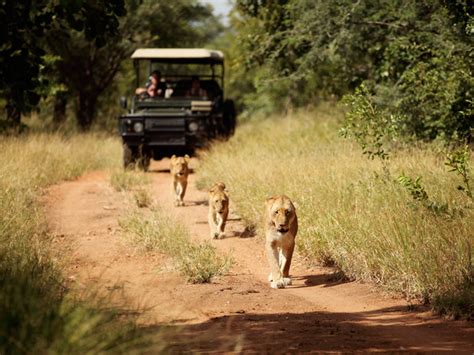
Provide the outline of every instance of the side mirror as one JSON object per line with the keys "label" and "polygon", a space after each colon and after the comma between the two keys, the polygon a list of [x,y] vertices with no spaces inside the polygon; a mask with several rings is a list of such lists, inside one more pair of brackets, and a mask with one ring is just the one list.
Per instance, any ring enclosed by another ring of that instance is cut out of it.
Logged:
{"label": "side mirror", "polygon": [[124,109],[127,109],[127,98],[123,96],[121,97],[120,98],[120,107]]}

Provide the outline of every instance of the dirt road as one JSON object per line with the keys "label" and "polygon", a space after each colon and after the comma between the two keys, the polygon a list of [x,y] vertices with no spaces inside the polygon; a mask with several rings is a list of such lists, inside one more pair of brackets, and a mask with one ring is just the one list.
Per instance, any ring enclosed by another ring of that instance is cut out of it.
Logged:
{"label": "dirt road", "polygon": [[[83,176],[78,180],[54,186],[48,190],[45,199],[46,212],[55,237],[59,258],[65,261],[65,274],[77,291],[107,294],[107,302],[117,307],[137,310],[139,323],[153,336],[164,337],[171,345],[170,351],[240,352],[266,352],[270,353],[320,351],[463,351],[472,353],[474,349],[474,329],[470,323],[441,320],[420,307],[409,307],[405,301],[386,296],[366,285],[340,281],[330,268],[307,267],[302,259],[297,256],[292,268],[294,285],[284,290],[271,290],[266,280],[268,271],[261,237],[247,234],[237,215],[231,213],[231,219],[226,229],[227,239],[211,241],[219,250],[233,255],[236,263],[229,274],[216,279],[210,284],[197,285],[189,284],[170,267],[171,263],[167,257],[158,253],[147,253],[126,243],[117,220],[127,213],[126,197],[111,188],[107,174],[101,171]],[[153,164],[151,171],[153,196],[159,204],[178,216],[186,223],[194,238],[201,240],[208,239],[206,193],[197,190],[194,185],[195,175],[191,175],[184,207],[174,207],[171,192],[171,179],[168,169],[168,161]],[[163,333],[163,329],[176,331]]]}

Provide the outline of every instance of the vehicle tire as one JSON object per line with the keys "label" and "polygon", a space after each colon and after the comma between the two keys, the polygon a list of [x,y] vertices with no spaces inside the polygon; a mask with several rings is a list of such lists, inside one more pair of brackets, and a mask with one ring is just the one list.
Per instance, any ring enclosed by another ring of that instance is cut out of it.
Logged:
{"label": "vehicle tire", "polygon": [[223,114],[224,136],[229,137],[234,134],[235,129],[236,125],[236,113],[234,101],[230,99],[228,99],[224,101],[223,110],[224,110]]}
{"label": "vehicle tire", "polygon": [[123,163],[124,169],[132,169],[135,167],[136,159],[136,148],[130,147],[127,143],[123,144]]}

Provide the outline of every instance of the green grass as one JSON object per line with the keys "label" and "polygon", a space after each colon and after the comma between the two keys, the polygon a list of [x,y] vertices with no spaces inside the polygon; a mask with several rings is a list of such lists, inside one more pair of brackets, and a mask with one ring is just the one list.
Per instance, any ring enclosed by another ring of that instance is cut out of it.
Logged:
{"label": "green grass", "polygon": [[[474,211],[471,200],[457,188],[461,182],[459,176],[448,172],[442,155],[429,147],[413,147],[401,148],[394,153],[389,163],[387,176],[379,161],[364,158],[358,146],[337,136],[343,113],[334,107],[325,107],[315,110],[298,112],[285,117],[273,117],[243,125],[229,142],[216,144],[208,151],[202,153],[197,186],[207,188],[215,181],[224,181],[232,195],[234,205],[247,223],[259,226],[265,198],[275,194],[286,194],[298,204],[297,212],[300,226],[297,239],[298,251],[312,260],[327,264],[333,262],[349,277],[379,284],[386,289],[404,293],[407,298],[430,302],[438,311],[470,317],[474,310],[473,264],[474,228]],[[411,177],[422,176],[422,183],[431,200],[449,206],[448,210],[462,213],[436,213],[413,200],[409,193],[396,179],[403,173]]]}
{"label": "green grass", "polygon": [[176,263],[177,269],[186,277],[189,282],[196,283],[206,283],[211,281],[213,277],[226,273],[229,269],[232,263],[232,258],[228,255],[220,256],[212,245],[208,242],[200,243],[196,243],[192,241],[186,226],[171,216],[161,208],[154,207],[151,214],[138,213],[138,211],[120,220],[120,225],[126,232],[132,243],[142,246],[147,250],[154,250],[162,252],[172,257]]}
{"label": "green grass", "polygon": [[135,338],[135,326],[123,321],[117,321],[118,317],[114,312],[101,310],[85,303],[73,300],[67,293],[59,269],[53,261],[50,252],[51,239],[47,229],[46,222],[38,200],[44,188],[65,179],[72,179],[90,170],[119,167],[120,161],[120,144],[117,139],[93,134],[72,136],[68,138],[58,134],[34,134],[16,137],[0,137],[0,348],[0,354],[17,353],[127,353],[137,348],[140,338]]}

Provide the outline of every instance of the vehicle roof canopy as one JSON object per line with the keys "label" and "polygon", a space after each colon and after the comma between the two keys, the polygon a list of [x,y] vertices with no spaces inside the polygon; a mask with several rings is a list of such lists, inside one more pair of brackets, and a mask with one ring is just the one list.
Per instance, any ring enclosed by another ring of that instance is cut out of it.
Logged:
{"label": "vehicle roof canopy", "polygon": [[147,59],[154,62],[171,63],[190,63],[213,64],[221,64],[224,60],[224,54],[220,51],[201,48],[142,48],[135,50],[131,57],[133,59]]}

